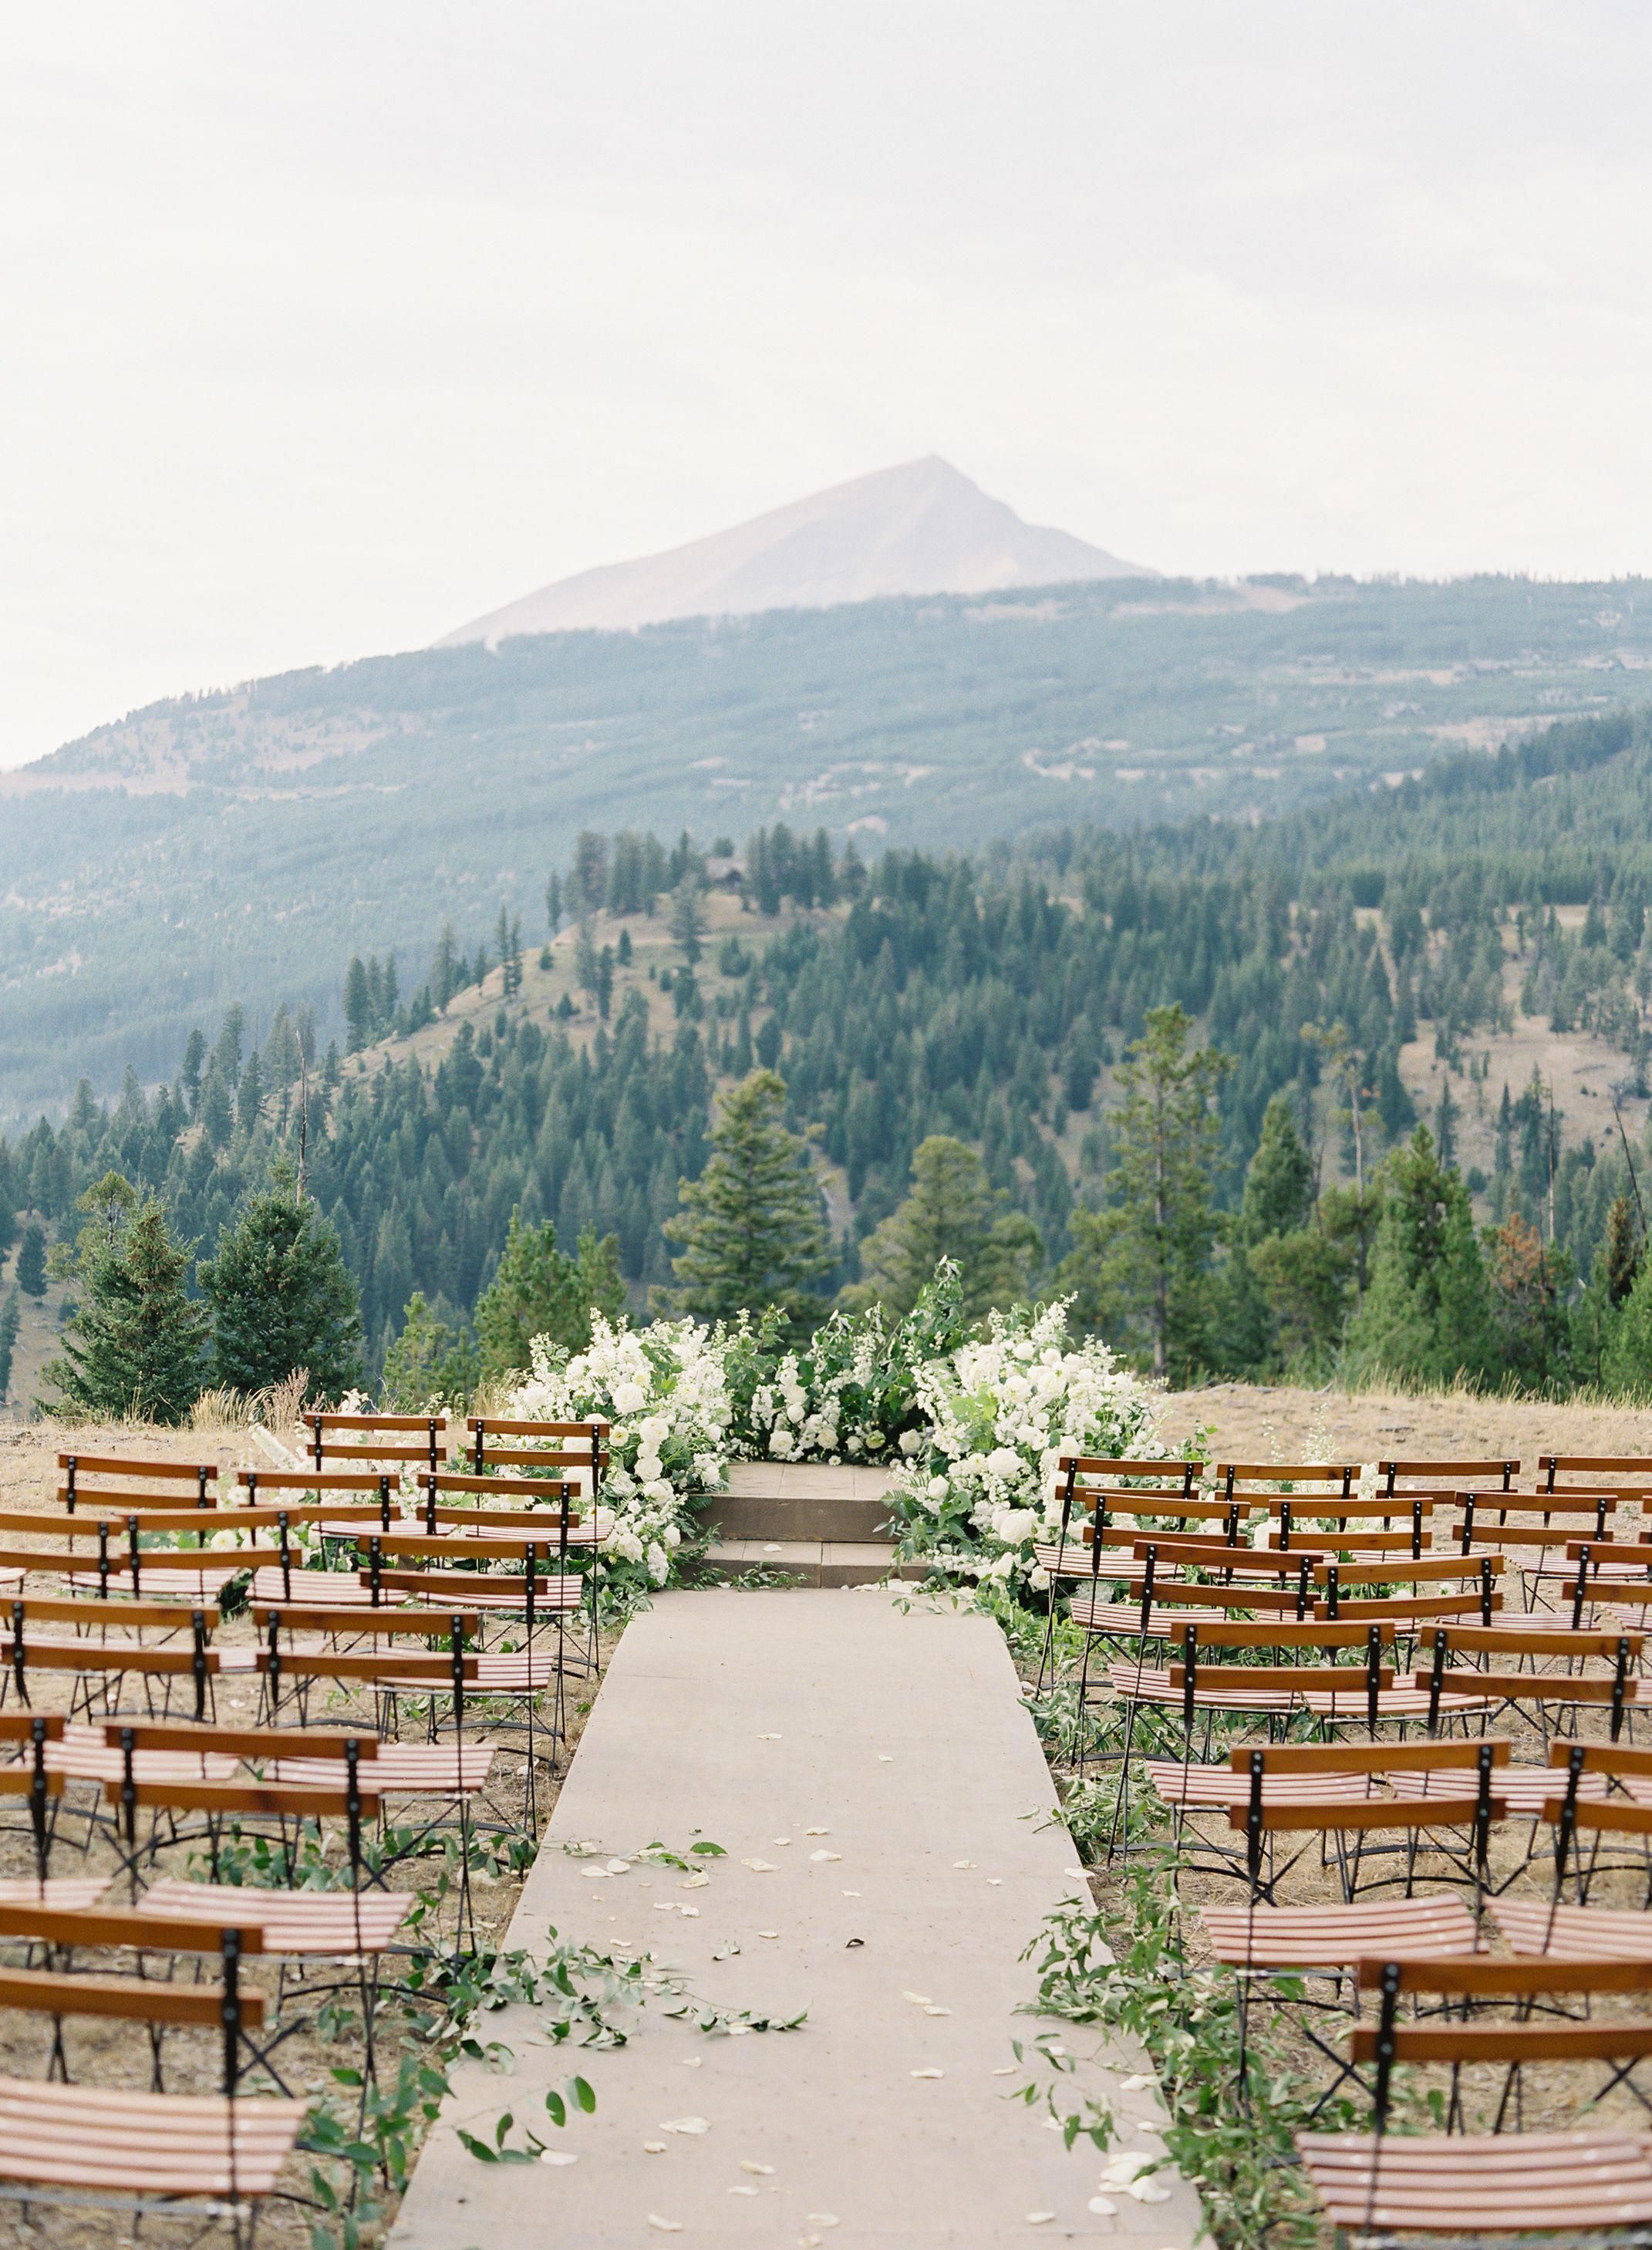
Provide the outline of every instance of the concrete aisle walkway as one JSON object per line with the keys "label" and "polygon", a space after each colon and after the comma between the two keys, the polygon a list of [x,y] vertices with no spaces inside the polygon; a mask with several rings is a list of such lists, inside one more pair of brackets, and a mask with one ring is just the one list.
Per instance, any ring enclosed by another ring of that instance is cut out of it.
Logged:
{"label": "concrete aisle walkway", "polygon": [[[396,2250],[506,2250],[536,2242],[571,2250],[641,2250],[678,2231],[685,2244],[977,2250],[1004,2243],[1129,2241],[1145,2250],[1184,2250],[1199,2231],[1195,2195],[1177,2181],[1168,2201],[1141,2203],[1114,2189],[1115,2214],[1091,2212],[1104,2160],[1085,2143],[1069,2152],[1036,2110],[1005,2098],[1023,2079],[1010,2049],[1040,2028],[1016,2011],[1036,1983],[1019,1955],[1051,1908],[1079,1889],[1065,1830],[1038,1824],[1054,1793],[999,1632],[982,1618],[916,1605],[906,1614],[882,1591],[722,1590],[671,1594],[629,1626],[604,1683],[510,1932],[511,1945],[539,1949],[546,1934],[653,1952],[717,2005],[782,2016],[807,2007],[808,2025],[791,2035],[704,2036],[645,2010],[623,2050],[547,2053],[527,2011],[508,2011],[480,2029],[516,2050],[513,2076],[466,2070],[424,2153],[391,2239]],[[599,2109],[548,2138],[576,2164],[488,2168],[463,2152],[452,2125],[485,2133],[503,2109],[543,2122],[541,2091],[578,2068],[594,2083]],[[588,1839],[620,1856],[658,1839],[678,1852],[702,1837],[725,1846],[703,1888],[658,1865],[597,1880],[563,1846]],[[1120,2115],[1152,2119],[1152,2089],[1117,2095]],[[1114,2075],[1087,2066],[1091,2090],[1117,2090]],[[699,2136],[661,2129],[687,2116],[709,2122]],[[1152,2135],[1134,2130],[1120,2144],[1153,2149]],[[1075,2052],[1090,2053],[1091,2037],[1064,2031]]]}

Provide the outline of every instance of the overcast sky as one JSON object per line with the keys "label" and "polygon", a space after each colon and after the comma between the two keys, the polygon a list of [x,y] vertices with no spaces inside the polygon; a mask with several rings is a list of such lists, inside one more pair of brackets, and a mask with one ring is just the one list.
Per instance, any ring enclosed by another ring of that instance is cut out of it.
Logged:
{"label": "overcast sky", "polygon": [[1271,569],[1601,576],[1652,569],[1652,15],[1638,0],[646,0],[239,4],[237,0],[78,0],[0,18],[0,764],[17,763],[146,700],[300,664],[413,645],[559,575],[680,542],[867,469],[937,451],[1023,513],[1165,569],[1227,575]]}

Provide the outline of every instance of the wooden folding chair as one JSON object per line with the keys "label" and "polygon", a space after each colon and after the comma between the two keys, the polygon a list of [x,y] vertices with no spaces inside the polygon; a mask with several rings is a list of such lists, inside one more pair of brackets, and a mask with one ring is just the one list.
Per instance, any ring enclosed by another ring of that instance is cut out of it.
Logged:
{"label": "wooden folding chair", "polygon": [[308,1449],[313,1469],[322,1473],[328,1460],[361,1464],[422,1464],[432,1471],[441,1467],[448,1420],[447,1415],[401,1415],[375,1412],[358,1414],[333,1411],[310,1411],[302,1415],[303,1425],[309,1432]]}
{"label": "wooden folding chair", "polygon": [[[263,2025],[263,1996],[240,1988],[240,1961],[260,1950],[259,1932],[230,1925],[210,1933],[221,1965],[220,1983],[189,1984],[140,1977],[16,1970],[0,1971],[0,2005],[48,2018],[53,2025],[52,2060],[64,2081],[0,2078],[0,2192],[24,2203],[102,2204],[138,2212],[169,2211],[182,2204],[234,2220],[238,2244],[244,2208],[272,2195],[306,2117],[307,2103],[282,2097],[239,2095],[243,2034]],[[220,2093],[217,2097],[86,2088],[68,2083],[62,2020],[68,2017],[141,2024],[152,2033],[173,2026],[217,2029],[221,2054]],[[168,1940],[157,1935],[148,1944],[163,1950]]]}
{"label": "wooden folding chair", "polygon": [[465,1423],[471,1470],[478,1477],[499,1469],[520,1468],[583,1487],[594,1507],[609,1469],[610,1424],[595,1415],[582,1421],[540,1421],[472,1417]]}
{"label": "wooden folding chair", "polygon": [[219,1470],[216,1463],[162,1460],[119,1455],[93,1455],[60,1452],[56,1462],[62,1477],[55,1495],[57,1505],[72,1514],[84,1504],[103,1514],[121,1515],[154,1508],[177,1511],[191,1506],[203,1510],[217,1508]]}
{"label": "wooden folding chair", "polygon": [[[1648,1705],[1646,1677],[1635,1670],[1645,1639],[1640,1633],[1530,1630],[1502,1625],[1488,1626],[1455,1625],[1422,1626],[1419,1639],[1430,1660],[1415,1674],[1415,1686],[1426,1695],[1428,1730],[1435,1732],[1449,1695],[1470,1692],[1474,1682],[1500,1713],[1505,1709],[1528,1713],[1546,1744],[1568,1716],[1574,1729],[1579,1712],[1590,1708],[1607,1710],[1611,1740],[1617,1741],[1631,1713]],[[1453,1668],[1449,1659],[1456,1654],[1484,1660],[1496,1653],[1579,1661],[1598,1657],[1611,1663],[1610,1674],[1562,1671],[1495,1670],[1487,1663]]]}

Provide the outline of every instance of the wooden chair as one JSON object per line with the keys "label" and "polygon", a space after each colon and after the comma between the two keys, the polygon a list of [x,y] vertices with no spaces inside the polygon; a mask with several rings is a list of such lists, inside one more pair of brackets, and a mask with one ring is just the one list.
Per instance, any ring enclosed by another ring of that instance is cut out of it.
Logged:
{"label": "wooden chair", "polygon": [[[1374,1958],[1359,1963],[1359,1989],[1380,1996],[1377,2023],[1356,2026],[1350,2038],[1350,2060],[1374,2068],[1373,2133],[1297,2136],[1304,2167],[1332,2225],[1373,2240],[1420,2232],[1473,2240],[1555,2233],[1573,2240],[1598,2233],[1621,2240],[1623,2229],[1652,2224],[1652,2158],[1644,2136],[1601,2128],[1575,2133],[1504,2133],[1511,2110],[1518,2124],[1522,2073],[1532,2066],[1600,2064],[1610,2092],[1652,2051],[1652,2018],[1534,2022],[1527,2012],[1539,1998],[1564,1992],[1585,2000],[1652,1990],[1652,1963],[1490,1960],[1428,1962]],[[1492,2131],[1411,2137],[1388,2136],[1395,2064],[1450,2071],[1448,2127],[1464,2125],[1463,2072],[1473,2065],[1501,2066],[1504,2074]],[[1501,2003],[1517,2014],[1495,2022],[1442,2013],[1412,2024],[1399,2019],[1401,1997],[1424,1996],[1448,2005]]]}
{"label": "wooden chair", "polygon": [[446,1415],[403,1415],[373,1412],[360,1414],[314,1411],[303,1415],[301,1421],[309,1432],[308,1449],[314,1471],[323,1472],[328,1460],[364,1464],[423,1464],[431,1471],[441,1467],[444,1441],[449,1425]]}
{"label": "wooden chair", "polygon": [[[1426,1695],[1428,1730],[1435,1732],[1449,1694],[1471,1692],[1472,1682],[1501,1709],[1529,1712],[1546,1743],[1559,1724],[1559,1715],[1592,1708],[1607,1710],[1612,1741],[1616,1742],[1631,1712],[1649,1702],[1646,1679],[1633,1669],[1644,1644],[1644,1635],[1627,1632],[1576,1632],[1452,1624],[1422,1626],[1420,1645],[1429,1653],[1430,1662],[1415,1674],[1415,1686]],[[1562,1671],[1493,1670],[1489,1664],[1452,1668],[1449,1660],[1456,1654],[1481,1659],[1504,1653],[1533,1660],[1604,1658],[1613,1665],[1610,1674]]]}
{"label": "wooden chair", "polygon": [[[307,2102],[277,2097],[244,2098],[239,2094],[242,2035],[263,2024],[263,1997],[240,1988],[240,1960],[261,1949],[258,1931],[225,1925],[212,1933],[222,1967],[217,1984],[21,1970],[0,1971],[0,2005],[51,2019],[54,2060],[65,2056],[60,2025],[66,2016],[138,2023],[155,2031],[177,2025],[217,2029],[222,2059],[218,2096],[138,2093],[13,2077],[0,2078],[0,2184],[23,2202],[114,2202],[122,2208],[169,2208],[184,2199],[207,2213],[227,2212],[236,2222],[237,2242],[244,2207],[272,2195],[305,2120]],[[158,1935],[148,1943],[162,1950],[168,1941]]]}
{"label": "wooden chair", "polygon": [[534,1421],[472,1417],[465,1423],[471,1472],[479,1477],[497,1469],[526,1468],[583,1487],[594,1506],[609,1471],[610,1424],[595,1416],[582,1421]]}
{"label": "wooden chair", "polygon": [[213,1463],[148,1460],[135,1457],[59,1453],[56,1461],[63,1478],[55,1493],[57,1505],[72,1514],[81,1504],[93,1505],[100,1513],[125,1515],[154,1508],[177,1510],[190,1506],[207,1510],[217,1506],[218,1467]]}

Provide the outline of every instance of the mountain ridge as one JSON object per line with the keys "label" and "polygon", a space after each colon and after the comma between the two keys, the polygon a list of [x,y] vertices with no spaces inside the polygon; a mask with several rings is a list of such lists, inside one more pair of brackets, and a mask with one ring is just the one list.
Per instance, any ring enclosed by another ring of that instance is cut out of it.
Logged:
{"label": "mountain ridge", "polygon": [[589,629],[622,631],[695,617],[743,616],[791,608],[825,608],[895,596],[984,593],[1112,578],[1156,578],[1159,575],[1057,528],[1029,524],[939,456],[932,455],[843,482],[694,541],[655,554],[596,567],[548,583],[448,633],[433,644],[437,649],[498,641],[514,635]]}

